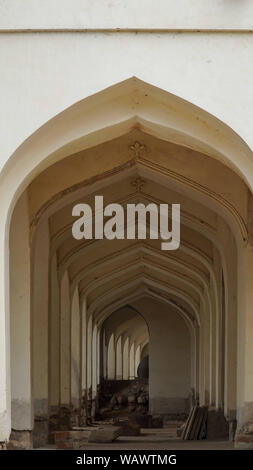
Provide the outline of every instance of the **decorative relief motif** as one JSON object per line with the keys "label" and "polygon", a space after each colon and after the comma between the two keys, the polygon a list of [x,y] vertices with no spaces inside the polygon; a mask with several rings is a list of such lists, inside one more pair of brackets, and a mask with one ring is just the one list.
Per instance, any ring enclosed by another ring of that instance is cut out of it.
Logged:
{"label": "decorative relief motif", "polygon": [[146,151],[146,147],[145,145],[140,143],[141,142],[136,141],[135,143],[129,146],[129,150],[133,153],[135,158],[137,159],[141,157],[142,153],[145,153]]}
{"label": "decorative relief motif", "polygon": [[140,177],[137,177],[136,179],[131,182],[131,185],[135,187],[136,191],[141,192],[142,188],[146,183],[147,182]]}

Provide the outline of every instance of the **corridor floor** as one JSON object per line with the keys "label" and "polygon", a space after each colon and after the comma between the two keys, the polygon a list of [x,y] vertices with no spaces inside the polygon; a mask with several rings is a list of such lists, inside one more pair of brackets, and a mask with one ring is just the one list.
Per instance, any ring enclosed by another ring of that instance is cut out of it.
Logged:
{"label": "corridor floor", "polygon": [[[234,446],[233,442],[219,440],[213,441],[208,440],[194,441],[183,441],[177,437],[176,432],[177,427],[172,424],[160,429],[141,429],[141,436],[131,437],[120,437],[114,442],[105,444],[91,443],[86,443],[84,450],[233,450]],[[56,447],[52,445],[44,448],[45,449],[55,449]]]}

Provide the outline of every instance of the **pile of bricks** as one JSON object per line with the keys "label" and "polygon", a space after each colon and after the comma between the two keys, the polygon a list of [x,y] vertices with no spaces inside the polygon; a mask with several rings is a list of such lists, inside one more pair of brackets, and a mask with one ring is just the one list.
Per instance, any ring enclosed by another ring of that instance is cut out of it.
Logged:
{"label": "pile of bricks", "polygon": [[55,432],[55,443],[57,448],[60,449],[80,449],[86,444],[87,444],[90,432],[91,431],[84,428],[84,429],[80,430],[76,430],[60,431]]}
{"label": "pile of bricks", "polygon": [[55,432],[55,442],[57,449],[83,449],[88,442],[97,443],[105,443],[112,442],[118,438],[121,434],[121,428],[117,426],[97,426],[92,427],[80,428],[74,430],[58,431]]}

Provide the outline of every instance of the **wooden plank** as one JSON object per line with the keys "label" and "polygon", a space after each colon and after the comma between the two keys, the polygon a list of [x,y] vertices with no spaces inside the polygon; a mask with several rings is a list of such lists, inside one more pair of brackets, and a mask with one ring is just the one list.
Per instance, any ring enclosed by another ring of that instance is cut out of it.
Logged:
{"label": "wooden plank", "polygon": [[189,421],[188,426],[186,430],[184,440],[189,440],[190,433],[192,428],[192,426],[196,417],[197,412],[198,410],[198,406],[194,406],[193,409],[193,411]]}
{"label": "wooden plank", "polygon": [[202,409],[203,408],[199,407],[196,414],[194,421],[192,424],[192,428],[190,433],[189,436],[189,440],[196,440],[197,438],[197,430],[199,427],[202,420]]}
{"label": "wooden plank", "polygon": [[184,440],[185,436],[189,423],[190,420],[193,412],[193,408],[195,407],[191,407],[189,414],[185,423],[185,424],[181,437],[182,440]]}
{"label": "wooden plank", "polygon": [[208,407],[203,407],[203,417],[201,425],[199,431],[198,435],[198,439],[201,440],[205,438],[206,436],[207,423],[208,411]]}

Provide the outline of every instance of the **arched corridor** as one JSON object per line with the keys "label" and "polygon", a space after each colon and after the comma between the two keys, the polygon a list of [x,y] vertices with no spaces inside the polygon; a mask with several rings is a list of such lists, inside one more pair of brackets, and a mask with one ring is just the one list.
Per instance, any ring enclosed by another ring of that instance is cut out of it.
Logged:
{"label": "arched corridor", "polygon": [[[83,425],[93,420],[97,412],[101,384],[106,380],[135,381],[139,365],[145,355],[149,354],[148,414],[169,417],[187,415],[192,404],[206,405],[220,421],[220,416],[229,423],[238,422],[238,433],[251,418],[251,363],[248,352],[251,335],[251,273],[252,269],[251,230],[251,214],[252,196],[243,173],[237,171],[231,147],[236,151],[243,145],[241,139],[212,116],[174,96],[133,78],[75,105],[50,122],[19,149],[20,155],[24,152],[23,168],[15,167],[9,177],[15,184],[4,209],[10,249],[9,272],[10,283],[5,282],[6,296],[9,300],[10,332],[11,388],[11,406],[6,423],[6,437],[10,430],[33,431],[33,445],[41,446],[47,443],[56,428]],[[73,218],[72,209],[76,204],[85,203],[94,208],[95,195],[103,195],[105,204],[118,203],[126,210],[127,204],[181,204],[181,244],[177,251],[162,251],[160,239],[74,239],[72,233]],[[133,97],[139,99],[134,110],[130,105]]]}

